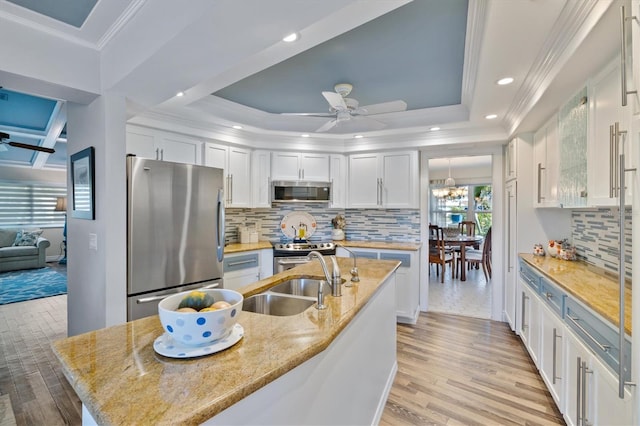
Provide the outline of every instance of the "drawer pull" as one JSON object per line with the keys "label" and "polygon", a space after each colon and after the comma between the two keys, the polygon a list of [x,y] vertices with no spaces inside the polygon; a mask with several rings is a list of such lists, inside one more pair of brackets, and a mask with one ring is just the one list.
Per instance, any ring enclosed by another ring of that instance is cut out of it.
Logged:
{"label": "drawer pull", "polygon": [[545,296],[547,299],[548,300],[549,300],[553,298],[553,294],[549,292],[547,292],[546,291]]}
{"label": "drawer pull", "polygon": [[608,352],[610,348],[610,345],[604,345],[597,341],[585,328],[581,326],[578,322],[580,320],[579,318],[575,318],[570,315],[567,315],[567,318],[579,329],[595,344],[604,352]]}
{"label": "drawer pull", "polygon": [[257,263],[255,259],[251,259],[253,260],[249,260],[234,262],[229,262],[229,266],[235,266],[242,265],[246,264]]}

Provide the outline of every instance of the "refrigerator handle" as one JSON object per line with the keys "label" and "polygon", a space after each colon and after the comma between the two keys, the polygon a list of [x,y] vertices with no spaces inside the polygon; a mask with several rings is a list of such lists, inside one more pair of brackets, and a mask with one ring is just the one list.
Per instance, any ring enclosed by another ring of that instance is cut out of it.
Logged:
{"label": "refrigerator handle", "polygon": [[225,224],[224,199],[223,200],[224,194],[222,189],[219,189],[218,193],[217,202],[218,221],[217,226],[217,258],[219,262],[223,261],[224,250],[225,232]]}

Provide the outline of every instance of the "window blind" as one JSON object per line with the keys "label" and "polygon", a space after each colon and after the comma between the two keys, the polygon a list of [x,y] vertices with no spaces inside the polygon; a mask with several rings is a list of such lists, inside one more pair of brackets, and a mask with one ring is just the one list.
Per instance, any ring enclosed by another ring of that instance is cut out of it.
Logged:
{"label": "window blind", "polygon": [[66,187],[49,184],[0,181],[0,228],[13,228],[24,227],[64,225],[64,212],[58,212],[54,211],[57,199],[67,195]]}

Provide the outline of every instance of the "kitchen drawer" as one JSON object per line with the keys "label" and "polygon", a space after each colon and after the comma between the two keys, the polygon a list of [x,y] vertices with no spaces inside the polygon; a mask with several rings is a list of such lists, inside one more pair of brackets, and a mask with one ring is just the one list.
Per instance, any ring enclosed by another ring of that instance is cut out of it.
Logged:
{"label": "kitchen drawer", "polygon": [[[608,365],[617,373],[618,369],[619,347],[619,336],[618,331],[613,328],[612,325],[582,305],[570,298],[566,298],[566,307],[565,322],[569,327],[602,361]],[[624,362],[625,380],[629,381],[630,377],[631,343],[627,339],[624,347]]]}
{"label": "kitchen drawer", "polygon": [[377,252],[365,252],[352,250],[355,255],[359,258],[378,259],[378,255]]}
{"label": "kitchen drawer", "polygon": [[540,277],[540,293],[543,299],[547,304],[560,318],[564,318],[564,307],[566,295],[554,284],[550,281],[543,277]]}
{"label": "kitchen drawer", "polygon": [[411,255],[409,254],[398,253],[394,253],[380,252],[380,260],[393,260],[400,261],[401,263],[400,267],[410,268],[411,264]]}
{"label": "kitchen drawer", "polygon": [[521,261],[520,264],[520,275],[523,281],[529,285],[537,294],[539,294],[540,276],[530,267]]}
{"label": "kitchen drawer", "polygon": [[259,267],[259,253],[251,254],[229,257],[225,257],[223,262],[224,268],[225,273],[247,269]]}

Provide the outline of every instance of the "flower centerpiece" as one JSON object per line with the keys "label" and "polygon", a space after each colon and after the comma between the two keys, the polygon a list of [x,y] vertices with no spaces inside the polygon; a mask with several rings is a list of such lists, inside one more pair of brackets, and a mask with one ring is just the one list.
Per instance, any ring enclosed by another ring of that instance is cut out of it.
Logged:
{"label": "flower centerpiece", "polygon": [[343,215],[339,214],[331,221],[333,226],[332,237],[333,240],[344,240],[345,236],[344,233],[344,229],[346,226],[346,221]]}

